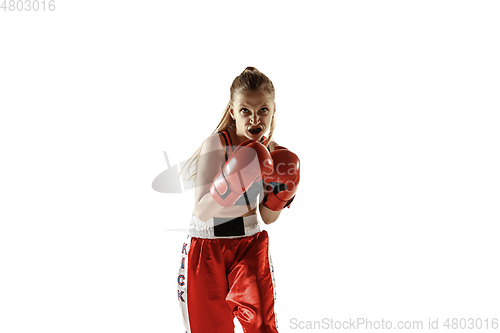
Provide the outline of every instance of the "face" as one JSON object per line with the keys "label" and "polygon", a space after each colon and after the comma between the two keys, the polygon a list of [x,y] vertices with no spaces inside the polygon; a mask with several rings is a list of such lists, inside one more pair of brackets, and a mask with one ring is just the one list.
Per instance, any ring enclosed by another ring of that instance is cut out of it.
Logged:
{"label": "face", "polygon": [[230,111],[232,117],[236,122],[236,133],[242,143],[244,140],[260,140],[264,134],[269,129],[275,110],[275,104],[269,93],[258,91],[244,91],[246,92],[236,93]]}

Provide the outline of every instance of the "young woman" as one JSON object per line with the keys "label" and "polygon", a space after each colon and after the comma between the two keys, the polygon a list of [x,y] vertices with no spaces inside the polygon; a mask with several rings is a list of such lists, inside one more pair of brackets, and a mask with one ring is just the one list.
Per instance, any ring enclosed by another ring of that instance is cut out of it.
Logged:
{"label": "young woman", "polygon": [[273,268],[268,248],[268,233],[260,229],[257,210],[265,224],[276,222],[283,208],[289,207],[295,195],[299,181],[299,160],[295,154],[273,142],[272,137],[276,123],[276,111],[274,86],[268,77],[253,67],[248,67],[233,81],[230,91],[230,100],[217,128],[192,157],[187,165],[191,180],[195,182],[195,204],[187,240],[183,245],[181,265],[178,277],[178,299],[182,310],[186,332],[195,333],[234,333],[233,319],[236,315],[246,333],[278,332],[274,310],[275,294]]}

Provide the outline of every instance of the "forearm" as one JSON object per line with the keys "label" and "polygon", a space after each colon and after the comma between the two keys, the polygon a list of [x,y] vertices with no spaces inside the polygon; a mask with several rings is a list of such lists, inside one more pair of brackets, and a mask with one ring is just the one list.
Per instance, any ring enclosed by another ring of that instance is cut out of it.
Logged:
{"label": "forearm", "polygon": [[247,213],[252,209],[245,205],[236,205],[228,207],[224,207],[218,204],[213,198],[210,192],[204,195],[198,202],[195,206],[195,214],[200,220],[205,222],[209,219],[213,217],[236,217],[241,216]]}

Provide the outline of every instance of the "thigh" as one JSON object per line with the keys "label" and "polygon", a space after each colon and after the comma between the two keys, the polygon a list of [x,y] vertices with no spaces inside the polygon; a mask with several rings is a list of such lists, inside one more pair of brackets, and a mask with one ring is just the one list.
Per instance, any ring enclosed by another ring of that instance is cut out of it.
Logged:
{"label": "thigh", "polygon": [[234,333],[233,315],[225,300],[228,292],[228,288],[224,260],[225,253],[216,240],[202,239],[189,236],[187,241],[183,245],[181,265],[178,277],[178,299],[183,315],[186,331],[190,333],[207,333],[211,332]]}
{"label": "thigh", "polygon": [[228,281],[230,289],[226,300],[229,306],[247,333],[277,333],[276,316],[274,311],[275,295],[275,287],[272,263],[269,252],[268,236],[266,230],[254,235],[252,240],[247,242],[243,242],[238,246],[234,263],[231,267],[228,276]]}

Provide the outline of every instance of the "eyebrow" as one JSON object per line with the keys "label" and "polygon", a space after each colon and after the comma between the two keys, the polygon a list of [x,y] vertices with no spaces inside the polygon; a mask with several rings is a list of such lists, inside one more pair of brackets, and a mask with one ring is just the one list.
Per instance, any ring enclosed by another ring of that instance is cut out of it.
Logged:
{"label": "eyebrow", "polygon": [[[242,103],[241,102],[240,106],[248,106],[246,104]],[[263,106],[269,106],[268,103],[264,103],[266,104],[260,105]]]}

